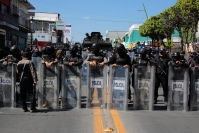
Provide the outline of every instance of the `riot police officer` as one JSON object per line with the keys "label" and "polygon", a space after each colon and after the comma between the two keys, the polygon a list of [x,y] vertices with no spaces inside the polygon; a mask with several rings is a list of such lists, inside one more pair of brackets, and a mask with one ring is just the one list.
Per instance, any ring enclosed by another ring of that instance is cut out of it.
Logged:
{"label": "riot police officer", "polygon": [[31,108],[30,112],[35,112],[37,111],[36,107],[35,94],[35,88],[37,80],[36,69],[35,71],[34,65],[32,61],[28,59],[31,55],[31,53],[27,50],[22,53],[22,60],[18,62],[17,67],[17,82],[20,82],[20,89],[22,104],[23,112],[29,112],[29,111],[26,104],[26,98],[27,94],[26,93],[29,95],[31,104]]}
{"label": "riot police officer", "polygon": [[54,47],[50,46],[47,46],[42,49],[43,54],[42,59],[42,63],[45,63],[46,67],[51,67],[52,64],[58,62],[56,61],[55,60],[55,51]]}
{"label": "riot police officer", "polygon": [[78,46],[76,45],[72,45],[70,48],[70,55],[66,55],[66,57],[64,59],[64,64],[71,66],[78,66],[82,65],[83,61],[83,60],[82,56],[81,56],[77,54],[78,50]]}
{"label": "riot police officer", "polygon": [[[84,64],[87,64],[91,66],[91,72],[94,74],[100,74],[98,75],[102,76],[101,73],[102,75],[101,67],[102,69],[107,62],[108,64],[108,62],[107,58],[103,56],[103,55],[100,51],[100,44],[98,43],[94,43],[93,45],[92,43],[91,49],[92,51],[90,55],[89,53],[87,57],[84,61]],[[97,92],[97,96],[100,102],[102,101],[102,94],[103,94],[100,88],[90,88],[89,92],[92,97],[96,97],[93,95],[95,91]]]}
{"label": "riot police officer", "polygon": [[[126,53],[126,50],[123,44],[116,44],[115,49],[116,53],[111,56],[110,59],[109,64],[112,64],[112,66],[122,65],[122,66],[127,67],[129,66],[130,68],[130,73],[132,70],[132,68],[130,56]],[[128,101],[130,104],[131,100],[131,92],[130,85],[129,86],[128,90],[129,89]],[[128,83],[130,84],[130,82]]]}
{"label": "riot police officer", "polygon": [[183,58],[185,60],[180,60],[182,59],[179,52],[174,52],[176,53],[173,53],[172,57],[172,61],[169,62],[169,63],[171,66],[176,68],[181,67],[188,67],[188,65],[187,61]]}
{"label": "riot police officer", "polygon": [[160,83],[161,84],[163,88],[164,98],[164,102],[167,103],[168,91],[168,63],[170,60],[171,59],[167,56],[166,52],[167,51],[163,49],[159,51],[159,56],[154,60],[156,68],[155,75],[155,83],[154,98],[154,104],[157,104],[158,90],[158,88],[160,87]]}
{"label": "riot police officer", "polygon": [[136,67],[137,65],[142,66],[146,66],[150,64],[150,62],[148,61],[150,61],[147,57],[147,55],[146,57],[147,52],[145,48],[142,48],[138,49],[138,57],[135,57],[133,61],[132,62],[133,67]]}
{"label": "riot police officer", "polygon": [[87,63],[91,65],[89,66],[95,67],[93,66],[99,65],[100,67],[104,66],[104,64],[108,62],[107,58],[103,56],[103,55],[100,51],[100,44],[98,43],[94,43],[93,45],[92,43],[91,51],[92,49],[92,53],[88,55],[84,62],[84,65],[86,63],[87,65]]}
{"label": "riot police officer", "polygon": [[5,47],[6,51],[5,51],[7,56],[4,58],[0,60],[1,63],[2,61],[4,65],[12,65],[12,63],[17,63],[20,59],[20,52],[17,46],[15,45],[11,47],[9,51],[7,47]]}

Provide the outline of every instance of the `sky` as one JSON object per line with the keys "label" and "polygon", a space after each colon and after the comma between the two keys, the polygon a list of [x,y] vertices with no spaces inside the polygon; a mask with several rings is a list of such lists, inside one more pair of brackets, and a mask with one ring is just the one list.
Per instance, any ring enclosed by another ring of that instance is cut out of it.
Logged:
{"label": "sky", "polygon": [[174,5],[177,0],[28,0],[37,10],[28,10],[35,12],[41,12],[58,13],[60,14],[60,18],[66,22],[66,24],[72,24],[72,40],[76,42],[82,42],[85,36],[85,33],[97,32],[101,32],[104,38],[106,35],[106,31],[127,31],[128,33],[130,27],[134,24],[141,24],[145,22],[147,18],[144,10],[143,3],[145,7],[148,17],[157,15],[166,9]]}

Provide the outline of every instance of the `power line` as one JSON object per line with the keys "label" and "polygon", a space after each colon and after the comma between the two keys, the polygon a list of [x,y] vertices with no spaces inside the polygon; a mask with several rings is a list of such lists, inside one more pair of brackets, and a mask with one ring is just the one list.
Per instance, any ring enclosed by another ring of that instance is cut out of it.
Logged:
{"label": "power line", "polygon": [[136,19],[140,19],[138,18],[133,18],[127,17],[115,16],[103,14],[96,13],[90,12],[79,10],[68,8],[56,5],[45,2],[43,2],[39,0],[33,0],[35,1],[39,1],[37,2],[42,3],[50,5],[54,7],[59,7],[64,9],[71,10],[78,12],[82,12],[87,13],[98,15],[105,16],[114,17],[125,18]]}

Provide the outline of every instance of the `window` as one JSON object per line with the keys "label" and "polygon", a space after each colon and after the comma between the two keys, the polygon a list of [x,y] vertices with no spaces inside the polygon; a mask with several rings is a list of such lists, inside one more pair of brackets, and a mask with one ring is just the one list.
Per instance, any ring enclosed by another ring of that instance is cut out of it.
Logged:
{"label": "window", "polygon": [[8,13],[8,6],[7,6],[4,4],[2,4],[2,14],[4,14]]}

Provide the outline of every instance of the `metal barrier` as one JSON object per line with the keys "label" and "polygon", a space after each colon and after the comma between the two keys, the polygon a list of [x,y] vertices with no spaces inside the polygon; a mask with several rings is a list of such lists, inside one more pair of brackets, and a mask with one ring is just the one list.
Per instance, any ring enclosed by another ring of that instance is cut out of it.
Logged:
{"label": "metal barrier", "polygon": [[195,69],[194,67],[190,69],[190,92],[189,99],[190,107],[190,111],[192,111],[199,110],[199,69]]}
{"label": "metal barrier", "polygon": [[15,101],[16,101],[15,87],[16,83],[16,64],[9,65],[5,65],[2,63],[0,63],[0,107],[10,107],[14,108],[16,105]]}
{"label": "metal barrier", "polygon": [[106,108],[107,98],[106,99],[107,89],[107,67],[106,63],[103,67],[98,66],[94,67],[90,67],[89,63],[87,66],[87,86],[88,90],[87,90],[86,107],[89,108],[98,106],[99,107]]}
{"label": "metal barrier", "polygon": [[109,80],[108,93],[108,103],[107,107],[108,109],[112,108],[118,110],[122,110],[126,111],[128,107],[128,102],[127,102],[129,90],[129,68],[124,68],[126,67],[120,66],[116,67],[110,66]]}
{"label": "metal barrier", "polygon": [[189,82],[188,75],[188,66],[187,68],[183,68],[179,67],[180,68],[175,68],[171,66],[169,66],[169,71],[168,88],[168,100],[167,109],[168,111],[173,110],[179,110],[188,111],[188,86]]}
{"label": "metal barrier", "polygon": [[46,67],[45,64],[41,64],[41,75],[38,79],[42,81],[39,88],[38,101],[38,107],[41,108],[47,107],[48,108],[58,109],[58,88],[60,80],[59,82],[58,78],[59,80],[59,68],[60,68],[58,64],[51,64],[53,65],[49,68]]}
{"label": "metal barrier", "polygon": [[61,108],[81,108],[81,97],[80,93],[81,79],[81,66],[74,66],[62,65],[62,88],[61,95],[62,93],[61,100]]}
{"label": "metal barrier", "polygon": [[152,110],[154,109],[153,105],[154,97],[155,77],[155,66],[138,66],[138,67],[134,69],[134,102],[134,110]]}

